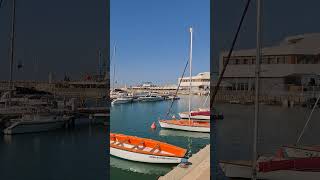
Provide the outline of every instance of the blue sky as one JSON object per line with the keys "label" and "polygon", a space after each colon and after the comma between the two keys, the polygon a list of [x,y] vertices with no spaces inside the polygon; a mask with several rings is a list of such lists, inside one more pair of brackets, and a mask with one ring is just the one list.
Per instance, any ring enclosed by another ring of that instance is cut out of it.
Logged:
{"label": "blue sky", "polygon": [[114,62],[116,66],[116,79],[119,85],[140,83],[146,81],[151,81],[155,83],[177,83],[177,79],[181,74],[188,56],[189,49],[189,25],[193,26],[194,30],[193,57],[193,74],[210,70],[210,7],[209,0],[193,1],[195,0],[133,0],[111,0],[111,25],[110,23],[111,49],[116,42],[116,55],[113,62],[111,62],[111,76],[113,73]]}

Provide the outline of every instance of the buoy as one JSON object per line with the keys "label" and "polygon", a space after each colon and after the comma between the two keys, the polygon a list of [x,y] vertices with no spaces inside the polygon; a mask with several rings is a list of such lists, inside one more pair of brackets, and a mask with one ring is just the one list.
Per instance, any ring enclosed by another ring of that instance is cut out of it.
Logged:
{"label": "buoy", "polygon": [[154,121],[151,126],[152,129],[156,129],[156,125]]}

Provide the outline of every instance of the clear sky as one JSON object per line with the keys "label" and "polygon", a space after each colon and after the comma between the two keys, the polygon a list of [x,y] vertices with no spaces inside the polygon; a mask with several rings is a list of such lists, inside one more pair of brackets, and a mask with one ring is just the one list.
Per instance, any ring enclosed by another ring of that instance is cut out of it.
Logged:
{"label": "clear sky", "polygon": [[182,72],[188,57],[189,49],[189,26],[193,26],[194,30],[193,57],[193,74],[210,70],[210,4],[209,0],[202,0],[198,1],[192,0],[111,0],[111,49],[116,42],[116,54],[113,62],[111,62],[111,78],[112,78],[114,63],[116,66],[116,79],[119,85],[140,83],[146,81],[150,81],[156,83],[177,83],[178,78]]}

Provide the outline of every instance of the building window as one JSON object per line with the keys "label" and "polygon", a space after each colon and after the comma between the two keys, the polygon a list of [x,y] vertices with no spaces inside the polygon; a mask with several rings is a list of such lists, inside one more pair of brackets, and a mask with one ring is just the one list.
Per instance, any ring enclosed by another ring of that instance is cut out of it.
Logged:
{"label": "building window", "polygon": [[277,64],[285,64],[285,60],[283,56],[279,56],[275,58],[277,59]]}
{"label": "building window", "polygon": [[255,65],[255,58],[253,58],[251,60],[253,65],[254,63]]}

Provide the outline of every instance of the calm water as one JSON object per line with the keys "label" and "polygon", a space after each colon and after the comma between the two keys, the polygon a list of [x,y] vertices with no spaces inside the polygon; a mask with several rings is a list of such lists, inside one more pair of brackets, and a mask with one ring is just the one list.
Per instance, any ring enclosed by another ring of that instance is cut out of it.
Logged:
{"label": "calm water", "polygon": [[[217,151],[218,159],[223,160],[241,160],[251,159],[252,155],[253,122],[254,120],[254,105],[249,105],[218,104],[217,108],[224,113],[225,119],[217,122]],[[287,108],[276,106],[261,105],[260,108],[259,134],[258,141],[258,153],[262,155],[272,155],[282,145],[295,143],[304,125],[311,110],[306,108],[299,107],[291,108]],[[320,120],[319,122],[320,113],[318,108],[314,113],[310,122],[310,126],[307,129],[301,141],[301,144],[306,145],[320,144],[320,142],[318,138],[320,134]]]}
{"label": "calm water", "polygon": [[[157,130],[151,130],[150,127],[152,123],[160,118],[164,118],[171,101],[161,101],[159,102],[139,102],[128,104],[114,105],[111,109],[111,132],[137,136],[158,140],[182,147],[187,149],[193,154],[197,152],[207,144],[209,144],[210,133],[198,133],[179,131],[161,129],[157,122]],[[113,157],[110,157],[110,168],[111,180],[126,179],[132,179],[149,180],[156,179],[170,171],[174,167],[171,165],[165,165],[149,164],[133,162]],[[181,96],[182,98],[174,103],[172,112],[173,112],[177,115],[178,112],[188,110],[188,101],[187,96]],[[192,96],[192,106],[196,108],[202,105],[205,100],[205,96]]]}
{"label": "calm water", "polygon": [[7,180],[23,180],[27,179],[36,180],[62,180],[60,179],[69,180],[105,179],[107,175],[106,167],[107,168],[105,149],[107,146],[105,142],[106,137],[106,133],[103,126],[96,125],[94,126],[89,126],[86,124],[81,125],[77,124],[75,128],[71,130],[63,129],[55,131],[30,134],[22,134],[10,136],[0,136],[0,162],[0,179]]}

